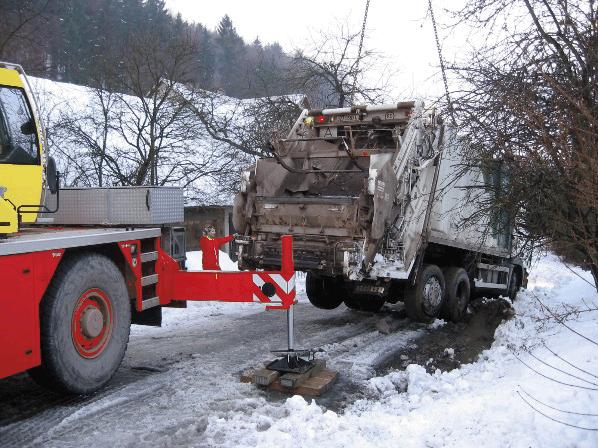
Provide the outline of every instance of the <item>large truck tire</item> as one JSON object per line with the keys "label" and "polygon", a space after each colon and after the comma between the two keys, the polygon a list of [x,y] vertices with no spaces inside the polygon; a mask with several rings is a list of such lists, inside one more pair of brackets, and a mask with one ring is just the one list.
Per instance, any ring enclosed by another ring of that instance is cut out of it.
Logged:
{"label": "large truck tire", "polygon": [[344,285],[339,281],[333,278],[321,277],[315,274],[308,272],[306,276],[306,293],[309,300],[315,307],[322,309],[331,310],[337,308],[343,302],[345,293]]}
{"label": "large truck tire", "polygon": [[123,275],[110,259],[100,254],[86,253],[76,255],[66,259],[60,264],[40,306],[41,344],[42,365],[29,371],[32,378],[41,384],[59,392],[78,394],[89,394],[99,389],[109,381],[121,363],[128,343],[131,319],[131,306]]}
{"label": "large truck tire", "polygon": [[445,292],[445,284],[443,272],[437,265],[423,265],[420,272],[418,273],[415,285],[410,285],[406,288],[404,302],[406,312],[408,317],[412,320],[426,323],[430,322],[439,315],[443,304]]}
{"label": "large truck tire", "polygon": [[453,322],[458,322],[462,320],[466,312],[471,295],[471,287],[468,274],[463,268],[455,267],[450,267],[443,271],[445,282],[445,297],[440,314],[442,318],[449,320]]}
{"label": "large truck tire", "polygon": [[376,296],[372,296],[356,295],[350,294],[345,298],[344,302],[347,307],[351,309],[360,311],[377,312],[381,309],[385,302],[384,299]]}

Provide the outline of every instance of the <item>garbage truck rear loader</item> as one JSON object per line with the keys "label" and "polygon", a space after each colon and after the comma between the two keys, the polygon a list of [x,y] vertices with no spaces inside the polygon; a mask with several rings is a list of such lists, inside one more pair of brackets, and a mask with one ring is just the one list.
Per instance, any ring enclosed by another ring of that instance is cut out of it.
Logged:
{"label": "garbage truck rear loader", "polygon": [[403,301],[409,317],[423,322],[439,317],[458,321],[463,315],[473,294],[490,293],[514,297],[518,289],[526,284],[526,271],[521,260],[512,256],[511,230],[504,216],[479,215],[475,199],[487,194],[484,184],[501,180],[499,171],[489,173],[464,165],[456,133],[432,110],[426,110],[422,102],[403,102],[389,105],[303,111],[286,138],[272,141],[272,157],[261,159],[243,174],[240,192],[235,199],[234,224],[238,231],[247,237],[239,252],[240,265],[246,268],[274,269],[280,266],[280,235],[290,234],[294,236],[296,269],[307,272],[306,289],[311,304],[323,309],[332,309],[344,302],[349,308],[376,311],[386,302]]}

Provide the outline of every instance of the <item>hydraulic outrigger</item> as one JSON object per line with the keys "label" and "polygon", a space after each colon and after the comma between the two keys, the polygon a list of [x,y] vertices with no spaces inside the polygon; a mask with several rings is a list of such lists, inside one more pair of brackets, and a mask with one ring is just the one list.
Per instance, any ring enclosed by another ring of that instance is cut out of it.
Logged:
{"label": "hydraulic outrigger", "polygon": [[314,350],[296,350],[295,343],[294,307],[296,303],[295,275],[293,255],[293,237],[288,234],[280,237],[281,245],[281,271],[188,271],[180,270],[178,263],[160,249],[159,275],[166,278],[159,283],[160,297],[164,297],[166,301],[211,301],[220,300],[230,302],[259,302],[265,305],[267,310],[287,310],[287,350],[272,351],[280,357],[267,365],[268,369],[284,373],[307,373],[313,366]]}

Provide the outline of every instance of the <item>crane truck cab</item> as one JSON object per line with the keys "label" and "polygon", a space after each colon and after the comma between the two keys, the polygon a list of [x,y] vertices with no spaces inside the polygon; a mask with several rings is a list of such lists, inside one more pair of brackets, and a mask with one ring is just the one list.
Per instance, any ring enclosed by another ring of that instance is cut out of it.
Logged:
{"label": "crane truck cab", "polygon": [[32,92],[22,67],[15,64],[0,62],[0,236],[17,232],[20,223],[26,224],[36,222],[39,206],[42,202],[42,189],[44,169],[43,163],[46,159],[42,129]]}

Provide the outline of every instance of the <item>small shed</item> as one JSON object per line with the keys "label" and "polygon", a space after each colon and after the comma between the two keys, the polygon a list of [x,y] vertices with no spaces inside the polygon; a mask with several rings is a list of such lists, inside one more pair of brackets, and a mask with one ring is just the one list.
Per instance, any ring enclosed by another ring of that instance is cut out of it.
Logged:
{"label": "small shed", "polygon": [[[216,230],[216,236],[220,237],[235,233],[232,221],[232,206],[224,205],[208,205],[206,206],[189,206],[184,208],[184,222],[186,230],[186,250],[193,251],[199,250],[199,240],[203,234],[204,229],[211,224]],[[222,246],[222,250],[230,255],[232,244]]]}

